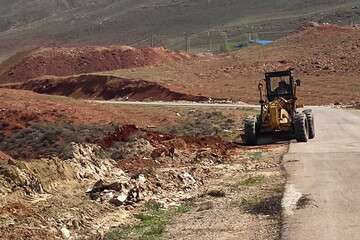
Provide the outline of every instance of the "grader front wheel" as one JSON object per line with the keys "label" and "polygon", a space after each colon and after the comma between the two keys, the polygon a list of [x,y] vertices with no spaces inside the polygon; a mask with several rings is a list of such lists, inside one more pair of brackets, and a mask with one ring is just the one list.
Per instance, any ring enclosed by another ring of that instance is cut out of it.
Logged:
{"label": "grader front wheel", "polygon": [[257,143],[257,136],[256,131],[257,125],[257,121],[256,117],[250,117],[245,120],[245,130],[244,128],[245,134],[245,143],[248,145],[256,145]]}

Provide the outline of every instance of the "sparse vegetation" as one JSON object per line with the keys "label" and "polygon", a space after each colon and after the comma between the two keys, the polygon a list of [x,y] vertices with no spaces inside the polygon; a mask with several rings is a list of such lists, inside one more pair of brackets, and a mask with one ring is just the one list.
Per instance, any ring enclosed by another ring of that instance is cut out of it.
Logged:
{"label": "sparse vegetation", "polygon": [[[109,0],[95,0],[90,2],[77,0],[56,2],[48,1],[36,1],[26,4],[20,4],[16,1],[1,0],[0,33],[12,29],[13,33],[10,37],[6,34],[0,35],[2,42],[2,47],[9,51],[15,47],[31,46],[36,39],[47,39],[51,41],[70,43],[79,42],[117,42],[132,43],[140,42],[150,45],[150,32],[155,35],[155,44],[184,50],[184,42],[183,33],[197,33],[191,44],[192,49],[207,49],[209,45],[207,30],[212,31],[213,48],[217,48],[222,39],[220,34],[224,31],[230,32],[229,38],[238,39],[239,32],[244,33],[261,30],[266,31],[284,31],[295,28],[302,22],[310,19],[315,21],[349,23],[349,16],[357,16],[356,1],[345,0],[341,3],[335,0],[321,1],[312,1],[310,9],[308,4],[303,1],[287,0],[265,2],[258,0],[250,2],[243,1],[226,2],[215,0],[209,2],[203,1],[158,2],[154,1],[140,2],[116,2]],[[69,26],[68,22],[72,21],[72,16],[82,16],[84,17],[74,20],[76,24]],[[55,14],[62,16],[61,20],[51,17]],[[18,26],[23,31],[16,31]],[[32,24],[39,21],[43,24]],[[110,19],[106,20],[108,16],[114,16]],[[136,29],[136,31],[127,31],[130,29]],[[121,34],[124,30],[128,34]],[[170,24],[162,24],[166,21]],[[24,30],[25,25],[29,27]],[[121,11],[122,14],[115,14]]]}
{"label": "sparse vegetation", "polygon": [[173,134],[187,136],[219,136],[223,138],[228,140],[232,140],[236,138],[239,134],[238,127],[240,123],[238,123],[233,119],[225,115],[221,112],[216,111],[212,112],[190,111],[187,116],[185,120],[181,123],[177,125],[161,129],[162,131],[167,132]]}
{"label": "sparse vegetation", "polygon": [[259,215],[259,214],[264,215],[276,216],[276,215],[280,214],[281,210],[281,203],[282,195],[276,195],[269,197],[265,197],[255,196],[247,198],[243,198],[241,202],[241,206],[247,211],[251,213]]}
{"label": "sparse vegetation", "polygon": [[188,204],[183,204],[179,206],[167,209],[163,209],[161,204],[154,202],[148,202],[145,206],[144,211],[141,213],[134,216],[139,222],[133,226],[129,226],[116,228],[108,232],[105,236],[105,240],[133,239],[144,240],[154,240],[163,239],[166,227],[167,224],[175,217],[188,211],[189,211],[190,207]]}
{"label": "sparse vegetation", "polygon": [[23,129],[19,129],[9,136],[1,136],[2,140],[0,143],[0,150],[4,151],[16,158],[34,158],[52,156],[66,157],[67,149],[70,143],[90,143],[101,137],[106,133],[114,130],[114,126],[108,125],[74,125],[67,123],[31,123],[28,127]]}
{"label": "sparse vegetation", "polygon": [[250,152],[249,155],[250,158],[254,160],[258,160],[262,158],[262,152]]}
{"label": "sparse vegetation", "polygon": [[240,182],[239,182],[238,186],[247,187],[251,187],[256,186],[262,184],[266,181],[266,177],[262,175],[257,175],[259,176],[251,176]]}

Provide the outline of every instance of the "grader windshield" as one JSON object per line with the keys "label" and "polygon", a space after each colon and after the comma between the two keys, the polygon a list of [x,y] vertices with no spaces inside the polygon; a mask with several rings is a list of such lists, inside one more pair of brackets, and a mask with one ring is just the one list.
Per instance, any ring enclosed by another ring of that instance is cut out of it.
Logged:
{"label": "grader windshield", "polygon": [[267,91],[268,99],[271,101],[277,98],[282,97],[287,100],[293,98],[293,77],[291,76],[291,72],[285,71],[284,72],[280,72],[272,73],[267,74],[266,77]]}

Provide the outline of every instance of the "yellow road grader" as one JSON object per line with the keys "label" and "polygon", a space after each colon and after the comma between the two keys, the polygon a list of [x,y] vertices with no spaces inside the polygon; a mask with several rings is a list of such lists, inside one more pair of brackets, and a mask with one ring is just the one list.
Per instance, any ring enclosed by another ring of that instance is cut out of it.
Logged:
{"label": "yellow road grader", "polygon": [[[245,130],[244,140],[247,145],[257,145],[260,137],[264,135],[279,133],[285,135],[289,138],[295,139],[299,142],[306,142],[315,137],[314,117],[311,109],[300,111],[298,111],[297,106],[296,88],[301,84],[299,79],[295,81],[291,70],[281,71],[265,73],[265,79],[259,83],[258,88],[259,88],[260,96],[261,111],[259,115],[247,118],[244,123],[244,132]],[[264,87],[265,89],[266,96],[264,96]]]}

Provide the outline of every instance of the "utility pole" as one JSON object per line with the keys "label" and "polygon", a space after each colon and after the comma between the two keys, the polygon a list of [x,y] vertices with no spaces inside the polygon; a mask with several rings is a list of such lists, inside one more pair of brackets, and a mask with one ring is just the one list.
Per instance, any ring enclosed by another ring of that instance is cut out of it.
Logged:
{"label": "utility pole", "polygon": [[[208,18],[208,49],[210,53],[212,50],[212,42],[210,28],[210,18]],[[207,0],[207,10],[210,11],[210,1],[212,0]]]}
{"label": "utility pole", "polygon": [[190,51],[190,38],[188,34],[186,33],[184,33],[185,41],[186,48],[186,52],[189,53]]}
{"label": "utility pole", "polygon": [[351,19],[351,23],[350,24],[351,26],[355,26],[354,16],[352,16]]}
{"label": "utility pole", "polygon": [[208,31],[208,43],[209,47],[208,45],[208,49],[211,53],[212,49],[212,44],[211,33],[212,32]]}

